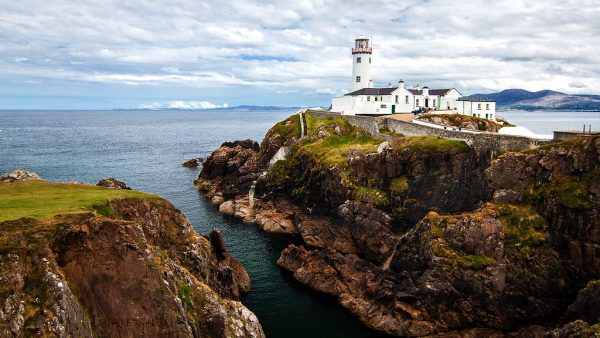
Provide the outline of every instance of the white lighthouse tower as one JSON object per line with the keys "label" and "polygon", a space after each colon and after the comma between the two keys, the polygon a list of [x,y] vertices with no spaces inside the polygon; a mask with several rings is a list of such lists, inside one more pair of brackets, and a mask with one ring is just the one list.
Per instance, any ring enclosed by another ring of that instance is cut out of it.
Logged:
{"label": "white lighthouse tower", "polygon": [[354,48],[352,48],[352,54],[353,62],[352,75],[353,91],[355,91],[364,88],[372,87],[371,70],[371,66],[372,48],[370,44],[370,39],[364,36],[356,37]]}

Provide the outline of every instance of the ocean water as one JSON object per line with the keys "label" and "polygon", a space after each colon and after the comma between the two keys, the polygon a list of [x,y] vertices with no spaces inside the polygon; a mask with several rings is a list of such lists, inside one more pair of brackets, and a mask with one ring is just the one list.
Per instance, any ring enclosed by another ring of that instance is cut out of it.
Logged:
{"label": "ocean water", "polygon": [[[183,168],[180,164],[187,159],[200,156],[206,157],[224,141],[249,138],[260,141],[269,127],[293,113],[285,110],[252,112],[210,111],[0,111],[0,174],[22,167],[52,181],[73,181],[95,183],[104,177],[116,177],[135,189],[158,194],[169,200],[184,213],[199,232],[207,233],[214,228],[221,228],[228,249],[234,256],[242,261],[252,280],[251,292],[241,301],[256,313],[268,337],[379,337],[341,307],[333,298],[321,295],[301,285],[275,264],[281,250],[295,239],[263,233],[258,228],[221,215],[194,187],[192,182],[200,171]],[[497,114],[540,134],[548,134],[557,129],[579,129],[585,124],[591,124],[593,129],[600,130],[600,113],[570,112],[528,112],[510,111]]]}
{"label": "ocean water", "polygon": [[252,280],[251,291],[242,300],[245,305],[256,313],[268,337],[380,337],[363,325],[333,299],[304,287],[275,264],[280,252],[293,240],[288,237],[266,234],[255,227],[222,215],[195,189],[192,183],[200,171],[183,168],[180,164],[187,159],[200,156],[206,157],[224,141],[249,138],[260,141],[268,129],[275,123],[290,115],[293,111],[262,111],[258,112],[220,111],[0,111],[0,174],[19,168],[30,170],[51,181],[72,181],[96,183],[103,177],[114,177],[124,181],[134,189],[158,194],[169,200],[184,213],[198,231],[205,234],[215,227],[222,230],[226,245],[231,254],[242,262]]}
{"label": "ocean water", "polygon": [[569,112],[551,111],[547,112],[537,111],[528,111],[513,110],[509,111],[497,111],[496,115],[507,120],[513,124],[518,125],[525,126],[533,132],[542,135],[552,135],[554,130],[582,130],[584,125],[590,125],[593,131],[600,131],[600,112]]}

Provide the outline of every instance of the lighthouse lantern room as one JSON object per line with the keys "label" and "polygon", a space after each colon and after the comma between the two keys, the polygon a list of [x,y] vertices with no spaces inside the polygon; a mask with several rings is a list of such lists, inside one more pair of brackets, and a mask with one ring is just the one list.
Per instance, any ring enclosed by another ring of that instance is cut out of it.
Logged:
{"label": "lighthouse lantern room", "polygon": [[352,73],[353,91],[365,88],[372,87],[371,71],[372,53],[372,48],[370,44],[370,39],[363,36],[361,36],[355,39],[355,45],[352,49],[353,66]]}

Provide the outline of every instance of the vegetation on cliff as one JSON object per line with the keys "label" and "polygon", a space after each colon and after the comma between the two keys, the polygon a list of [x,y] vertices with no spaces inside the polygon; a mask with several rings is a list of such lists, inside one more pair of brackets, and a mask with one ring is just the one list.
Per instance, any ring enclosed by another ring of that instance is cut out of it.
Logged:
{"label": "vegetation on cliff", "polygon": [[[257,179],[255,198],[263,219],[279,214],[278,221],[285,219],[286,228],[297,231],[309,247],[288,246],[277,263],[291,272],[297,280],[317,290],[338,297],[339,301],[367,325],[379,331],[400,336],[420,336],[444,333],[460,335],[489,335],[519,330],[515,334],[541,336],[553,332],[554,327],[528,326],[533,323],[559,323],[558,333],[591,331],[598,319],[579,323],[580,314],[566,320],[558,319],[581,286],[600,275],[598,216],[600,138],[567,142],[496,156],[491,151],[471,148],[466,143],[432,136],[408,137],[397,135],[387,141],[377,138],[340,117],[318,117],[306,112],[307,138],[282,141],[270,131],[263,142],[272,156],[262,150],[246,160],[225,144],[207,160],[216,163],[227,156],[227,166],[244,173],[234,180],[217,178],[209,182],[214,187],[230,187],[247,174],[248,163],[268,163],[276,151],[287,155],[271,167],[257,166],[268,174]],[[288,215],[282,215],[278,205],[295,205]]]}
{"label": "vegetation on cliff", "polygon": [[205,237],[196,233],[183,215],[168,202],[154,195],[127,190],[117,190],[83,184],[36,181],[0,183],[0,311],[0,336],[155,336],[262,337],[263,333],[255,316],[238,301],[240,295],[248,291],[250,283],[248,276],[239,262],[229,256],[218,232]]}
{"label": "vegetation on cliff", "polygon": [[500,128],[513,126],[513,125],[504,120],[498,119],[495,121],[477,117],[459,114],[423,114],[418,117],[419,120],[441,125],[458,128],[458,127],[469,130],[479,131],[498,132]]}
{"label": "vegetation on cliff", "polygon": [[130,190],[115,190],[92,185],[72,183],[54,183],[38,180],[33,181],[6,183],[0,184],[0,221],[13,220],[25,217],[40,218],[63,214],[83,213],[95,210],[107,215],[106,203],[111,200],[125,197],[158,198],[157,196]]}

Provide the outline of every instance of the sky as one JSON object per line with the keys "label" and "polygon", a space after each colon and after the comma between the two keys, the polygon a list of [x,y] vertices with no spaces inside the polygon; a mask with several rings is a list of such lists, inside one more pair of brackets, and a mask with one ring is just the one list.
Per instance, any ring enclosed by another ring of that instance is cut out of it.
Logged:
{"label": "sky", "polygon": [[102,109],[125,108],[209,108],[242,105],[329,106],[332,95],[346,94],[351,87],[351,48],[355,37],[363,34],[372,38],[373,50],[372,72],[375,86],[386,86],[403,78],[408,85],[419,84],[435,88],[455,87],[463,94],[488,93],[510,88],[521,88],[533,91],[549,89],[575,94],[600,94],[600,0],[521,1],[515,0],[485,1],[414,0],[372,1],[335,0],[261,1],[237,0],[206,1],[192,0],[77,0],[31,0],[9,1],[0,2],[0,109]]}

